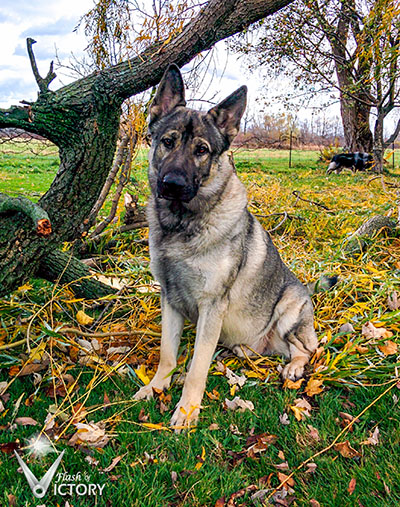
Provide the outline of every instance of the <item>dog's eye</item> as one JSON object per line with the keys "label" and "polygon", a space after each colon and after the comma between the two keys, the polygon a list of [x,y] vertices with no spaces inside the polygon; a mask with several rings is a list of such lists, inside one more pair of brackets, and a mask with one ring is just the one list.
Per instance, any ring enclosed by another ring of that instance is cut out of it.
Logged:
{"label": "dog's eye", "polygon": [[170,138],[164,138],[163,137],[162,142],[167,149],[172,149],[174,145],[174,141]]}
{"label": "dog's eye", "polygon": [[196,155],[203,155],[209,152],[209,150],[207,146],[205,145],[199,145],[196,149]]}

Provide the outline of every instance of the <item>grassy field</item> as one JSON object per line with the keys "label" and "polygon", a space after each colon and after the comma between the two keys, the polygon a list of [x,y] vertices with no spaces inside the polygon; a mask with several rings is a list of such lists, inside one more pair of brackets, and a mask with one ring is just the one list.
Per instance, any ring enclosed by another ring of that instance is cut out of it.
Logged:
{"label": "grassy field", "polygon": [[[67,289],[34,280],[0,303],[0,391],[7,385],[0,407],[0,505],[92,506],[96,505],[169,506],[277,505],[318,506],[398,506],[400,502],[400,380],[398,376],[399,311],[386,298],[399,288],[400,242],[396,233],[380,233],[368,243],[369,248],[355,256],[344,255],[343,247],[350,234],[372,215],[395,213],[400,170],[382,179],[363,173],[326,176],[317,152],[294,151],[292,169],[288,168],[288,152],[261,150],[235,153],[237,172],[249,191],[249,208],[269,231],[285,262],[305,284],[316,280],[323,274],[340,276],[334,289],[313,295],[320,344],[303,382],[283,385],[279,377],[280,357],[240,360],[218,347],[211,369],[198,428],[177,436],[167,428],[173,408],[181,393],[180,374],[185,371],[193,346],[194,328],[187,325],[180,349],[179,367],[170,391],[149,402],[133,402],[132,395],[154,372],[158,361],[160,321],[159,294],[149,274],[147,248],[134,240],[146,237],[146,231],[120,236],[114,249],[95,253],[104,272],[130,282],[133,290],[103,307],[78,299]],[[57,153],[51,148],[37,157],[20,149],[0,149],[0,192],[39,198],[49,185],[57,167]],[[82,477],[56,477],[44,499],[35,499],[11,451],[16,448],[39,480],[57,457],[54,452],[42,457],[29,454],[28,438],[46,433],[57,451],[66,450],[58,471]],[[130,187],[145,203],[147,191],[145,153],[139,153]],[[217,365],[218,361],[248,380],[240,390],[231,386]],[[254,411],[230,411],[223,400],[237,397],[253,402]],[[102,495],[79,495],[72,484],[91,484],[102,487]],[[5,344],[20,340],[28,335],[31,347],[8,348]],[[70,486],[72,495],[53,491],[63,482]],[[351,323],[355,331],[348,335],[339,332],[340,325]],[[136,337],[127,336],[130,329],[138,331]],[[74,330],[63,332],[62,325]]]}

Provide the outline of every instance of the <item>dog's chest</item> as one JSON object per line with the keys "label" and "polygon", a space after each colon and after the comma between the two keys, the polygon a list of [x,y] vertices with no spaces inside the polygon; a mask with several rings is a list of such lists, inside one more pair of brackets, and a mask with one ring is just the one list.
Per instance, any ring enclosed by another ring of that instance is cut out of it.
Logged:
{"label": "dog's chest", "polygon": [[151,249],[151,271],[160,284],[170,304],[193,322],[197,322],[199,306],[224,293],[230,278],[234,263],[232,259],[224,248],[213,251],[199,252],[195,255],[188,256],[184,247],[180,248],[175,247],[172,252],[159,251],[155,248]]}

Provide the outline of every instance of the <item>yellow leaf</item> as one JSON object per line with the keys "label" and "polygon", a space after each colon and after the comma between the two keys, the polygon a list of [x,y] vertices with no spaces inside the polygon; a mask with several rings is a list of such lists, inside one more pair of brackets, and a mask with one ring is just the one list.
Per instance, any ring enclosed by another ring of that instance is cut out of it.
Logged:
{"label": "yellow leaf", "polygon": [[305,391],[307,395],[311,397],[322,392],[323,390],[323,380],[319,380],[310,378],[306,386]]}
{"label": "yellow leaf", "polygon": [[385,356],[395,354],[397,353],[397,343],[394,342],[390,340],[388,340],[382,345],[378,345],[378,348],[383,352]]}
{"label": "yellow leaf", "polygon": [[28,362],[37,362],[41,361],[43,355],[45,350],[46,344],[46,342],[42,341],[39,345],[31,350],[31,354],[30,354]]}
{"label": "yellow leaf", "polygon": [[283,386],[285,388],[296,390],[300,388],[304,380],[304,378],[300,378],[299,380],[295,381],[289,380],[291,379],[286,378],[284,383]]}
{"label": "yellow leaf", "polygon": [[91,317],[84,312],[84,311],[81,310],[77,312],[76,317],[77,320],[79,324],[84,325],[88,325],[92,323],[93,323],[94,319],[95,318]]}
{"label": "yellow leaf", "polygon": [[237,384],[235,384],[231,386],[230,391],[230,395],[233,396],[234,396],[237,389]]}
{"label": "yellow leaf", "polygon": [[198,470],[202,467],[205,461],[205,458],[206,454],[204,446],[202,446],[202,455],[201,453],[200,461],[195,465],[195,469]]}
{"label": "yellow leaf", "polygon": [[304,410],[300,407],[294,406],[290,406],[290,408],[293,412],[295,416],[295,418],[299,421],[303,420],[304,419],[303,414],[302,416]]}
{"label": "yellow leaf", "polygon": [[164,426],[163,425],[162,423],[158,424],[150,423],[142,423],[142,427],[143,426],[150,429],[159,430],[164,430],[169,431],[169,428]]}
{"label": "yellow leaf", "polygon": [[143,364],[138,368],[134,370],[134,371],[138,377],[145,385],[149,384],[151,379],[149,377],[146,372],[146,368]]}

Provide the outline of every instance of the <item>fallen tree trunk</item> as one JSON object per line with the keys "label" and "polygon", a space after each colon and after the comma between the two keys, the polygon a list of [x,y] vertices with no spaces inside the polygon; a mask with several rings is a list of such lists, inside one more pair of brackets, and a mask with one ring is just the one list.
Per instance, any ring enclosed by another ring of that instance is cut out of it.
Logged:
{"label": "fallen tree trunk", "polygon": [[[52,67],[45,78],[40,77],[32,50],[33,39],[26,40],[32,69],[40,90],[38,98],[35,102],[0,110],[0,128],[18,128],[42,136],[59,146],[60,166],[51,187],[37,204],[49,215],[53,233],[45,238],[39,237],[24,213],[18,212],[11,217],[0,214],[0,296],[4,296],[29,280],[31,276],[40,273],[45,277],[45,270],[52,264],[45,259],[52,255],[63,242],[72,241],[86,235],[90,225],[88,217],[100,194],[111,168],[117,140],[122,101],[157,84],[169,63],[174,62],[179,66],[186,64],[200,52],[209,48],[218,41],[237,33],[253,23],[289,4],[292,0],[210,0],[194,19],[167,43],[162,41],[149,48],[139,56],[76,81],[54,92],[47,89],[54,76]],[[61,264],[56,268],[63,269]]]}
{"label": "fallen tree trunk", "polygon": [[394,229],[397,225],[397,221],[389,217],[381,215],[376,215],[363,223],[350,237],[347,241],[344,247],[344,252],[351,254],[356,254],[361,252],[366,248],[367,240],[371,238],[380,231],[386,229]]}

